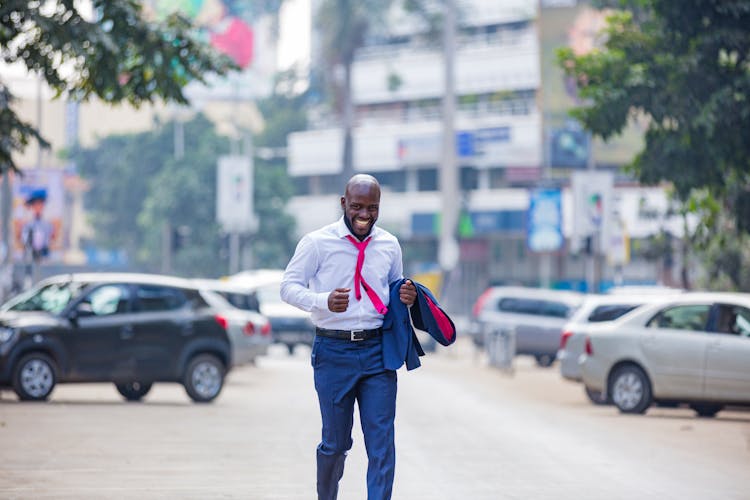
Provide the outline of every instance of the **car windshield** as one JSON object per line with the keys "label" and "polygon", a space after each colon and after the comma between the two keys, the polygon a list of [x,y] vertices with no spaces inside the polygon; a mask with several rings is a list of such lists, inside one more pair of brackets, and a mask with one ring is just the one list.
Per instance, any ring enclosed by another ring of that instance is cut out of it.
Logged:
{"label": "car windshield", "polygon": [[67,305],[79,292],[85,285],[85,283],[77,282],[59,282],[45,285],[40,288],[36,288],[22,294],[10,300],[0,308],[3,311],[45,311],[54,314],[59,314]]}

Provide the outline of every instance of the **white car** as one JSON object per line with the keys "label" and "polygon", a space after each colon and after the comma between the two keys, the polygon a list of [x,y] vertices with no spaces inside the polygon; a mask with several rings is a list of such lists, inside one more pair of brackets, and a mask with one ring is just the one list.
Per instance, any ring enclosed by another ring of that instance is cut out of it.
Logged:
{"label": "white car", "polygon": [[[560,371],[563,378],[577,382],[582,382],[582,371],[578,360],[584,353],[584,347],[586,334],[591,326],[601,323],[613,321],[634,309],[646,303],[652,303],[663,300],[662,296],[654,295],[629,294],[625,295],[606,295],[593,294],[587,295],[583,303],[564,326],[560,338],[560,347],[556,357],[560,362]],[[606,404],[601,392],[586,386],[585,393],[594,404]]]}
{"label": "white car", "polygon": [[623,413],[644,413],[653,402],[687,403],[701,416],[713,416],[726,405],[750,405],[750,294],[705,292],[675,295],[653,304],[643,305],[615,321],[591,327],[587,334],[580,362],[584,384],[594,390],[602,391]]}

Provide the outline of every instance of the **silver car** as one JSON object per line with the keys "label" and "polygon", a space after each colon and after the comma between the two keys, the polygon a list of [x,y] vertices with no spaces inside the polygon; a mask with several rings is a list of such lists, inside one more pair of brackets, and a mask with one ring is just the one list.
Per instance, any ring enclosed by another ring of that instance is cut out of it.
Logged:
{"label": "silver car", "polygon": [[475,305],[472,331],[477,343],[481,345],[484,337],[494,330],[509,330],[515,333],[516,354],[534,356],[539,366],[549,366],[554,362],[560,342],[560,334],[564,325],[583,301],[584,295],[578,292],[522,287],[491,287],[480,296]]}
{"label": "silver car", "polygon": [[586,336],[583,355],[579,358],[584,384],[594,390],[602,391],[624,413],[644,413],[654,402],[687,403],[701,416],[713,416],[728,404],[750,404],[750,294],[728,293],[686,293],[662,299],[658,303],[644,305],[613,322],[591,327]]}
{"label": "silver car", "polygon": [[257,358],[266,354],[272,341],[272,332],[270,320],[258,312],[240,307],[234,304],[244,304],[245,300],[237,301],[242,294],[241,290],[236,289],[230,285],[220,281],[212,280],[193,280],[194,284],[199,287],[201,295],[208,304],[218,312],[216,320],[220,322],[227,332],[232,347],[232,366],[238,366],[255,363]]}
{"label": "silver car", "polygon": [[[559,350],[556,357],[560,362],[560,371],[563,378],[577,382],[582,382],[582,371],[579,362],[580,356],[584,354],[584,347],[586,334],[591,326],[596,324],[615,320],[639,306],[648,303],[653,303],[663,299],[657,295],[605,295],[593,294],[587,296],[582,304],[564,326],[561,333]],[[585,393],[594,404],[603,404],[607,401],[602,396],[601,392],[585,386]]]}

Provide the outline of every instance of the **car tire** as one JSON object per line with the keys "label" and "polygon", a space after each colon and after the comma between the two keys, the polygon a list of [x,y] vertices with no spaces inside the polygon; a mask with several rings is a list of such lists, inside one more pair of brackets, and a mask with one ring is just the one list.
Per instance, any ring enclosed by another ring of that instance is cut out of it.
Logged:
{"label": "car tire", "polygon": [[550,367],[554,363],[555,359],[555,355],[547,354],[537,354],[539,355],[534,355],[537,365],[541,367]]}
{"label": "car tire", "polygon": [[588,398],[590,402],[596,405],[607,405],[608,403],[607,398],[603,396],[602,391],[595,390],[585,386],[585,393]]}
{"label": "car tire", "polygon": [[152,383],[144,383],[136,381],[121,383],[115,383],[118,392],[128,401],[140,401],[150,390],[152,386]]}
{"label": "car tire", "polygon": [[710,418],[715,417],[717,413],[723,409],[723,405],[719,404],[705,403],[697,403],[695,404],[691,404],[690,407],[692,409],[696,412],[699,417]]}
{"label": "car tire", "polygon": [[186,391],[190,398],[195,402],[202,403],[209,402],[216,398],[222,389],[226,370],[223,364],[216,356],[208,354],[200,354],[191,359],[186,368],[183,383]]}
{"label": "car tire", "polygon": [[612,401],[622,413],[637,414],[643,414],[648,409],[652,402],[652,393],[650,381],[644,371],[638,366],[629,364],[621,366],[615,370],[610,378],[609,389],[608,393]]}
{"label": "car tire", "polygon": [[55,363],[48,355],[41,353],[30,353],[22,357],[15,365],[12,379],[13,389],[21,401],[46,401],[57,383],[57,368]]}

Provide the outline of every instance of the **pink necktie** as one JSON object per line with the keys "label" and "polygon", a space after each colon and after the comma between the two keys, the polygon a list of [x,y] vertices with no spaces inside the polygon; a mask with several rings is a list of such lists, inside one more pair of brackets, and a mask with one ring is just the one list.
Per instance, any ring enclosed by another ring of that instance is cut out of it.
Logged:
{"label": "pink necktie", "polygon": [[360,242],[350,235],[345,236],[359,251],[356,264],[354,280],[355,296],[357,300],[361,300],[360,282],[376,310],[381,314],[386,314],[388,310],[376,293],[366,282],[362,276],[361,272],[365,256],[365,250],[371,239],[369,236],[365,241]]}

